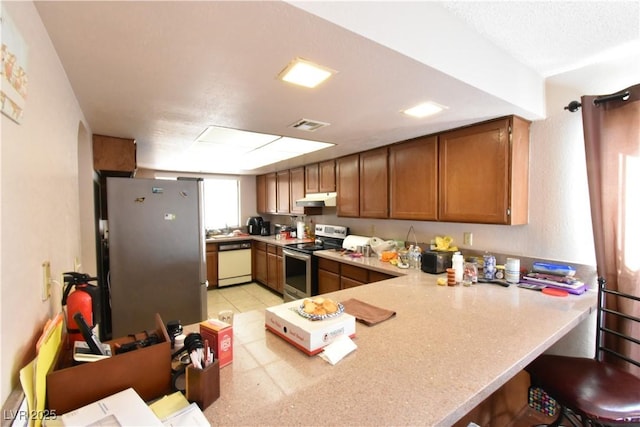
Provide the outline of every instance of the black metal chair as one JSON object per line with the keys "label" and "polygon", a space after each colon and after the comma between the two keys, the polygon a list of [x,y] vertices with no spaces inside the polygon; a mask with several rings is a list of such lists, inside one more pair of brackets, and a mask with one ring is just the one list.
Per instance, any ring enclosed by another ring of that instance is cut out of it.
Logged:
{"label": "black metal chair", "polygon": [[[640,367],[640,361],[624,355],[612,349],[609,343],[614,341],[623,342],[635,351],[631,354],[637,354],[640,350],[640,318],[631,314],[625,307],[640,305],[640,296],[632,295],[608,289],[605,279],[599,278],[596,349],[595,359],[549,355],[541,355],[525,369],[530,374],[532,386],[538,386],[555,399],[560,407],[559,417],[549,426],[559,426],[565,420],[576,426],[640,426],[640,379],[623,368],[633,365]],[[635,337],[630,333],[622,333],[607,326],[622,321],[632,323],[632,327],[624,330],[635,331]],[[616,305],[607,305],[607,300],[616,299]]]}

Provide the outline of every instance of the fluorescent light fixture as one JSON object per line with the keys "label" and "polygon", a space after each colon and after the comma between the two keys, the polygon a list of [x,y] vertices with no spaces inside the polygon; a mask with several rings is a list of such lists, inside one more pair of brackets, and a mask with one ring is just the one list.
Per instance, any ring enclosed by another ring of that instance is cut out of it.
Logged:
{"label": "fluorescent light fixture", "polygon": [[281,80],[298,85],[310,88],[314,88],[335,73],[336,71],[313,63],[309,61],[300,58],[296,58],[283,70],[282,70],[278,76]]}
{"label": "fluorescent light fixture", "polygon": [[284,137],[277,135],[258,133],[217,126],[210,126],[198,136],[195,143],[189,149],[188,157],[184,161],[207,164],[211,167],[211,162],[221,163],[218,167],[240,167],[245,170],[250,170],[265,165],[275,163],[335,145],[334,144],[303,139]]}
{"label": "fluorescent light fixture", "polygon": [[421,118],[433,115],[438,113],[447,108],[447,107],[428,101],[405,110],[404,109],[403,113],[412,117]]}

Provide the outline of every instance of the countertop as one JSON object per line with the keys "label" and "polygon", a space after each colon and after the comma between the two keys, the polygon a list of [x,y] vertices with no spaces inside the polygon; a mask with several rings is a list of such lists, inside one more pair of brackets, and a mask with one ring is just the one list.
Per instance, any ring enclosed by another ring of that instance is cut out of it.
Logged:
{"label": "countertop", "polygon": [[[327,294],[338,301],[354,298],[398,312],[396,316],[370,328],[357,322],[355,342],[358,349],[333,366],[316,356],[309,357],[264,328],[264,309],[237,314],[234,319],[234,363],[221,369],[221,397],[204,411],[212,425],[414,425],[445,426],[453,424],[524,368],[529,363],[588,316],[596,305],[596,292],[589,292],[580,296],[555,297],[513,286],[507,288],[489,284],[479,284],[469,287],[446,287],[435,285],[436,276],[413,270],[403,270],[404,276]],[[330,250],[315,253],[328,258],[339,257],[340,261],[380,268],[376,259],[350,259]]]}
{"label": "countertop", "polygon": [[295,238],[291,239],[279,239],[274,235],[268,236],[252,235],[248,235],[233,236],[229,236],[211,237],[206,239],[206,243],[221,243],[239,241],[255,240],[280,246],[284,246],[290,244],[309,242],[315,241],[312,239],[299,239]]}

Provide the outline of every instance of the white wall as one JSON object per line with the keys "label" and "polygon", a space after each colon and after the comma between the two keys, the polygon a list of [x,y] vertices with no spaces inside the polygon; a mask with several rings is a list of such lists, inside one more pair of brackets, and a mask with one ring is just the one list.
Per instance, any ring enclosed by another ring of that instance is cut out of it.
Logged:
{"label": "white wall", "polygon": [[1,307],[0,340],[1,356],[0,401],[4,402],[17,382],[17,370],[34,357],[34,343],[45,321],[52,313],[51,301],[59,304],[59,288],[56,297],[46,301],[41,300],[43,277],[41,263],[49,260],[53,277],[59,281],[63,272],[73,269],[75,259],[82,259],[80,228],[81,223],[78,176],[78,158],[79,136],[86,149],[90,132],[85,125],[83,133],[78,131],[84,119],[66,76],[33,3],[29,2],[2,2],[2,7],[10,16],[28,45],[28,94],[23,122],[18,125],[2,115],[1,122],[1,228],[0,301]]}

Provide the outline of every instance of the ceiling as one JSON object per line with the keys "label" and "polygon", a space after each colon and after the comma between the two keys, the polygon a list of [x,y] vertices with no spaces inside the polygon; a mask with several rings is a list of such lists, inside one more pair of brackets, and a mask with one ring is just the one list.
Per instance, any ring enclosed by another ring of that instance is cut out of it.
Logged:
{"label": "ceiling", "polygon": [[[40,1],[35,4],[64,67],[92,133],[136,139],[140,168],[185,172],[255,174],[307,164],[507,114],[517,114],[533,121],[544,118],[544,77],[586,65],[598,55],[640,43],[640,1],[528,2],[409,2],[157,1]],[[254,170],[244,170],[241,155],[208,155],[206,144],[193,142],[210,125],[334,143],[333,147]],[[275,78],[294,57],[302,57],[338,71],[336,75],[315,89],[298,88]],[[446,111],[427,119],[414,119],[399,112],[427,99],[446,106]],[[306,132],[289,126],[303,118],[331,124],[314,132]]]}

